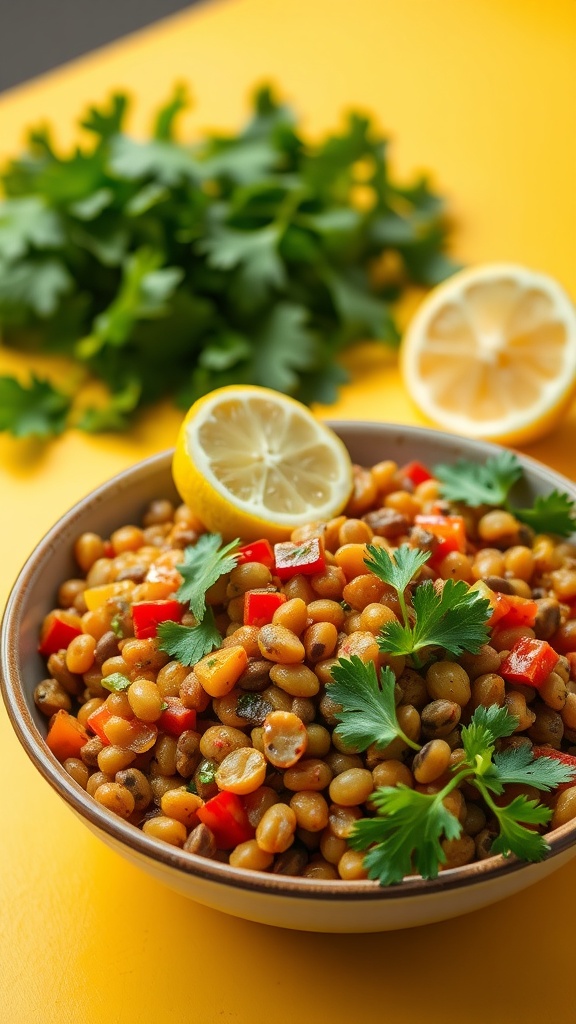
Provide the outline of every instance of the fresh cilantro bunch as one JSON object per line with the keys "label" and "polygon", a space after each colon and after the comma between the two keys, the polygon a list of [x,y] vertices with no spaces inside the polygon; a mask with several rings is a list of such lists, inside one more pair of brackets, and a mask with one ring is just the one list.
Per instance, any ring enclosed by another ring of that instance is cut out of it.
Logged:
{"label": "fresh cilantro bunch", "polygon": [[222,576],[232,571],[238,562],[234,555],[239,543],[236,539],[222,547],[222,537],[218,534],[201,534],[196,544],[185,547],[183,563],[176,567],[184,580],[174,596],[177,600],[188,605],[196,621],[195,626],[185,626],[172,621],[167,621],[158,625],[157,634],[160,640],[159,648],[186,666],[193,665],[221,644],[222,637],[216,625],[212,609],[206,605],[206,595],[211,586]]}
{"label": "fresh cilantro bunch", "polygon": [[342,129],[313,144],[303,139],[294,113],[265,86],[255,93],[250,121],[234,135],[206,133],[195,143],[176,137],[177,118],[189,103],[186,90],[181,84],[155,118],[149,139],[135,140],[126,133],[127,96],[116,93],[105,106],[91,108],[81,121],[82,137],[68,153],[58,151],[46,126],[29,131],[26,152],[8,165],[0,175],[6,198],[0,205],[0,328],[5,345],[67,355],[108,387],[108,401],[95,408],[73,407],[78,375],[65,393],[41,378],[25,384],[8,377],[0,378],[0,427],[19,436],[56,434],[71,422],[87,431],[122,430],[140,405],[170,394],[183,408],[212,388],[231,383],[255,383],[289,393],[306,402],[335,400],[337,386],[347,377],[337,359],[343,348],[364,337],[395,344],[399,338],[390,305],[410,282],[432,286],[456,269],[444,253],[446,230],[443,202],[423,178],[405,187],[390,177],[385,141],[367,116],[351,113]]}
{"label": "fresh cilantro bunch", "polygon": [[518,458],[511,452],[504,450],[490,457],[482,464],[463,459],[450,465],[441,464],[435,467],[434,474],[441,483],[440,493],[445,499],[473,507],[485,505],[502,507],[513,513],[515,517],[536,530],[567,536],[576,531],[576,503],[566,494],[555,489],[545,496],[537,496],[532,507],[526,508],[516,507],[510,503],[509,495],[514,485],[522,478],[523,468]]}

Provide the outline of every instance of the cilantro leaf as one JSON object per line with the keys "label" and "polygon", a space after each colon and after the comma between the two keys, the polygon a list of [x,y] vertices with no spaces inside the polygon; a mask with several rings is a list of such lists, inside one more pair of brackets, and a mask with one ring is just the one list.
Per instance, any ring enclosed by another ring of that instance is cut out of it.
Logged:
{"label": "cilantro leaf", "polygon": [[251,300],[258,302],[264,300],[272,289],[282,289],[286,283],[286,275],[284,265],[278,253],[279,231],[276,226],[268,226],[264,228],[242,231],[237,229],[219,228],[212,236],[208,236],[200,245],[200,250],[206,253],[209,266],[224,270],[238,268],[239,287],[249,289]]}
{"label": "cilantro leaf", "polygon": [[89,407],[85,409],[77,425],[79,429],[89,432],[116,431],[125,429],[133,412],[138,404],[141,393],[141,385],[138,379],[134,378],[126,383],[125,387],[111,395],[107,403],[99,407]]}
{"label": "cilantro leaf", "polygon": [[175,122],[181,112],[187,108],[190,104],[187,87],[185,83],[177,83],[174,87],[172,96],[168,100],[160,109],[157,114],[155,119],[153,133],[155,139],[160,140],[169,141],[173,139],[174,134]]}
{"label": "cilantro leaf", "polygon": [[430,557],[430,553],[404,544],[396,549],[392,557],[385,548],[367,545],[367,557],[364,561],[365,565],[385,583],[391,586],[400,593],[404,591],[418,571]]}
{"label": "cilantro leaf", "polygon": [[[325,279],[343,324],[342,336],[354,337],[363,332],[371,337],[396,343],[400,338],[387,303],[371,294],[365,281],[355,281],[334,270],[326,271]],[[356,278],[360,277],[357,271]]]}
{"label": "cilantro leaf", "polygon": [[298,380],[297,371],[310,367],[315,347],[314,337],[306,326],[307,314],[303,307],[289,303],[278,303],[267,317],[254,341],[255,353],[254,378],[258,384],[287,392],[293,392]]}
{"label": "cilantro leaf", "polygon": [[426,647],[436,646],[457,657],[465,650],[476,654],[481,646],[489,641],[489,632],[486,624],[490,616],[489,602],[477,591],[471,590],[465,582],[449,579],[445,583],[440,596],[431,581],[425,581],[416,588],[413,595],[413,606],[416,617],[413,627],[392,621],[383,626],[378,639],[380,649],[396,654],[413,654]]}
{"label": "cilantro leaf", "polygon": [[550,791],[562,784],[576,782],[576,770],[553,757],[542,757],[534,758],[531,749],[527,744],[514,748],[509,748],[495,753],[493,757],[493,769],[483,774],[483,781],[493,792],[501,793],[504,786],[513,783],[527,784],[544,791]]}
{"label": "cilantro leaf", "polygon": [[198,362],[201,367],[211,371],[223,371],[231,369],[251,357],[251,342],[245,337],[239,334],[231,333],[225,333],[215,337],[212,341],[207,343],[200,356]]}
{"label": "cilantro leaf", "polygon": [[437,878],[439,866],[447,860],[440,842],[443,838],[454,839],[461,835],[462,827],[458,819],[445,808],[442,801],[446,791],[431,795],[420,793],[403,786],[378,788],[370,798],[378,811],[377,818],[363,819],[355,823],[348,841],[351,847],[356,850],[369,849],[363,861],[369,878],[379,880],[382,885],[398,883],[415,869],[425,878]]}
{"label": "cilantro leaf", "polygon": [[109,188],[103,187],[74,202],[69,208],[69,212],[75,217],[81,220],[91,221],[97,217],[114,201],[114,192]]}
{"label": "cilantro leaf", "polygon": [[273,173],[278,162],[279,154],[269,138],[253,136],[249,137],[229,138],[218,136],[212,136],[203,152],[199,168],[199,172],[204,180],[224,179],[238,185],[248,185],[266,178]]}
{"label": "cilantro leaf", "polygon": [[48,208],[45,202],[38,196],[9,198],[0,204],[0,258],[7,260],[14,260],[26,255],[31,248],[40,249],[48,249],[57,248],[63,243],[64,237],[60,221],[56,213]]}
{"label": "cilantro leaf", "polygon": [[334,713],[339,723],[336,731],[345,743],[360,751],[365,750],[373,743],[381,750],[398,737],[415,750],[420,747],[403,733],[397,720],[394,697],[395,691],[395,676],[387,665],[381,671],[379,680],[373,662],[364,663],[357,655],[340,659],[331,669],[332,682],[327,685],[330,698],[342,706],[342,711]]}
{"label": "cilantro leaf", "polygon": [[121,347],[128,342],[137,320],[163,317],[168,311],[167,301],[171,296],[181,279],[182,271],[175,267],[160,267],[161,255],[153,250],[143,248],[138,250],[125,261],[120,289],[112,304],[95,318],[93,334],[79,342],[76,350],[84,359],[94,356],[105,346]]}
{"label": "cilantro leaf", "polygon": [[491,853],[500,853],[507,857],[512,853],[522,859],[530,861],[540,861],[545,857],[549,849],[546,839],[538,833],[525,827],[526,824],[546,825],[552,816],[552,811],[544,805],[520,795],[503,808],[491,803],[491,807],[498,820],[500,832],[491,845]]}
{"label": "cilantro leaf", "polygon": [[576,531],[576,502],[566,494],[555,489],[549,494],[545,496],[537,496],[532,508],[514,508],[513,512],[516,517],[530,526],[537,532],[553,533],[560,536],[569,536]]}
{"label": "cilantro leaf", "polygon": [[240,543],[237,539],[222,547],[222,537],[218,534],[201,534],[196,544],[185,547],[184,562],[176,567],[183,577],[183,582],[174,596],[183,603],[188,602],[194,616],[199,622],[203,620],[206,608],[205,596],[207,591],[221,576],[231,572],[238,562],[234,552]]}
{"label": "cilantro leaf", "polygon": [[568,536],[576,531],[576,502],[565,493],[554,490],[546,496],[538,495],[531,508],[517,508],[509,504],[508,497],[511,488],[523,476],[523,469],[519,460],[512,452],[502,451],[486,460],[485,465],[461,459],[452,465],[437,465],[434,470],[435,475],[441,483],[440,493],[445,499],[477,507],[484,504],[505,506],[521,521],[531,526],[534,530],[553,533],[562,536]]}
{"label": "cilantro leaf", "polygon": [[324,404],[331,404],[337,401],[339,386],[350,381],[350,374],[339,364],[327,365],[326,360],[322,361],[322,349],[320,345],[318,353],[320,365],[316,368],[302,373],[297,394],[300,401],[307,405],[316,402]]}
{"label": "cilantro leaf", "polygon": [[8,430],[16,437],[22,438],[31,436],[46,438],[59,434],[64,430],[71,403],[70,398],[62,392],[57,390],[49,381],[33,374],[27,387],[15,379],[7,376],[0,377],[0,430]]}
{"label": "cilantro leaf", "polygon": [[487,707],[480,705],[474,712],[469,724],[461,729],[461,742],[466,754],[466,761],[472,767],[477,766],[478,758],[489,757],[497,739],[512,735],[518,723],[518,719],[509,712],[507,708],[494,705]]}
{"label": "cilantro leaf", "polygon": [[483,504],[498,505],[504,504],[513,485],[522,475],[522,467],[517,457],[506,449],[493,456],[489,457],[484,464],[476,463],[462,458],[452,465],[439,464],[434,469],[434,474],[441,484],[440,494],[446,499],[476,507]]}
{"label": "cilantro leaf", "polygon": [[95,134],[101,140],[105,140],[116,135],[121,132],[125,116],[128,109],[128,97],[120,93],[115,93],[110,96],[109,103],[109,108],[92,106],[88,110],[80,122],[82,128]]}
{"label": "cilantro leaf", "polygon": [[[126,262],[129,244],[129,232],[125,225],[111,225],[110,221],[96,216],[93,223],[87,224],[75,224],[70,226],[70,238],[78,248],[94,256],[98,262],[107,267],[120,267]],[[88,207],[83,200],[80,208],[83,214],[81,220],[86,221],[91,219],[85,216]],[[78,208],[76,202],[73,209]]]}
{"label": "cilantro leaf", "polygon": [[130,180],[150,179],[169,188],[180,186],[185,183],[198,185],[200,178],[199,168],[191,150],[171,140],[159,139],[146,142],[138,142],[123,135],[117,135],[110,141],[110,170],[121,179]]}
{"label": "cilantro leaf", "polygon": [[60,260],[50,256],[43,256],[5,263],[0,259],[0,323],[27,323],[31,317],[47,318],[56,314],[64,298],[73,290],[73,279],[66,267]]}
{"label": "cilantro leaf", "polygon": [[159,648],[186,666],[194,665],[203,657],[221,644],[222,638],[215,624],[214,617],[211,609],[207,609],[202,621],[195,626],[189,627],[170,621],[160,623],[157,627],[157,634],[160,639]]}
{"label": "cilantro leaf", "polygon": [[371,125],[368,117],[352,111],[348,116],[346,126],[340,134],[328,136],[304,161],[303,172],[304,179],[316,192],[330,194],[339,187],[344,189],[346,181],[352,180],[354,163],[373,152],[370,137]]}

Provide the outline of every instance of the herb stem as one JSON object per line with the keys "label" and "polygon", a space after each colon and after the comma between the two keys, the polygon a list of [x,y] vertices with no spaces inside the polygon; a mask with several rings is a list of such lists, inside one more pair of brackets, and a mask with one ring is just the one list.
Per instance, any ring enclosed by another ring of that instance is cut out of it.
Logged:
{"label": "herb stem", "polygon": [[416,751],[420,751],[422,748],[422,746],[416,742],[410,739],[398,726],[397,728],[398,736],[409,746]]}
{"label": "herb stem", "polygon": [[405,627],[410,629],[410,624],[404,592],[398,589],[397,590],[398,599],[401,610],[404,623]]}
{"label": "herb stem", "polygon": [[494,802],[487,787],[485,785],[480,775],[475,773],[474,778],[469,781],[478,789],[487,805],[498,819],[500,816],[500,809]]}
{"label": "herb stem", "polygon": [[454,789],[458,786],[462,779],[466,778],[471,774],[475,774],[466,766],[457,772],[437,795],[434,800],[433,806],[437,806],[443,802]]}
{"label": "herb stem", "polygon": [[447,795],[463,780],[474,774],[474,772],[469,765],[465,765],[458,771],[456,771],[454,775],[438,795],[443,799]]}
{"label": "herb stem", "polygon": [[[411,629],[410,619],[408,613],[407,605],[404,593],[401,589],[396,589],[397,595],[403,618],[404,624],[407,629]],[[418,669],[422,668],[422,662],[417,652],[413,650],[410,653],[414,667],[414,668]]]}

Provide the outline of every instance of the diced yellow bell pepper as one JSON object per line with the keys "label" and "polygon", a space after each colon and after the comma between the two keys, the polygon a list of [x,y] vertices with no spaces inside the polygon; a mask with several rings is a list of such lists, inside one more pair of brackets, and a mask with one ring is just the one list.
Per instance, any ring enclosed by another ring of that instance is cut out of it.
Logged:
{"label": "diced yellow bell pepper", "polygon": [[134,588],[134,582],[127,580],[122,580],[89,588],[84,591],[83,595],[87,608],[92,611],[101,606],[109,599],[115,597],[128,596]]}

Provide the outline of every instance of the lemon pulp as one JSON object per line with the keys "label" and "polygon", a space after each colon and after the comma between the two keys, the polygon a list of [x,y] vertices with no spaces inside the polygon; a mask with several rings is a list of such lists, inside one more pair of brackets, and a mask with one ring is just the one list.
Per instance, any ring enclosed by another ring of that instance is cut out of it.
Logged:
{"label": "lemon pulp", "polygon": [[576,315],[567,295],[553,279],[515,265],[490,265],[459,273],[429,294],[410,324],[402,345],[401,365],[405,384],[415,403],[430,419],[455,432],[489,439],[516,443],[541,437],[558,422],[576,391]]}
{"label": "lemon pulp", "polygon": [[344,506],[352,488],[352,470],[350,458],[343,444],[334,433],[314,418],[308,409],[288,397],[264,388],[231,385],[211,393],[195,403],[185,418],[178,440],[173,467],[176,485],[183,499],[209,528],[221,532],[225,538],[238,535],[249,540],[264,535],[284,540],[294,527],[313,520],[333,518]]}

